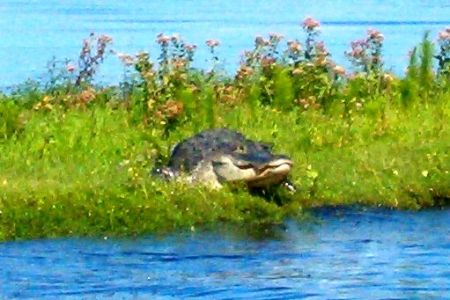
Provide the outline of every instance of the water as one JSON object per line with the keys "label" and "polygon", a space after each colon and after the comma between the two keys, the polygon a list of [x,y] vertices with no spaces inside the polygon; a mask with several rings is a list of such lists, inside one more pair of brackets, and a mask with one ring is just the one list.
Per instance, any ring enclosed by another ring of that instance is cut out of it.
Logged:
{"label": "water", "polygon": [[[285,228],[278,228],[256,238],[234,230],[178,234],[163,238],[150,237],[132,240],[118,240],[66,239],[0,243],[0,298],[133,298],[156,299],[201,297],[224,299],[296,299],[300,298],[321,299],[327,298],[344,299],[431,299],[450,298],[450,211],[400,212],[378,210],[372,211],[346,210],[324,211],[318,213],[319,222],[287,223]],[[434,39],[438,31],[450,25],[450,4],[449,0],[367,1],[341,0],[334,1],[264,0],[234,1],[190,0],[153,1],[145,0],[123,1],[81,0],[0,0],[0,87],[4,88],[44,74],[47,62],[52,58],[76,60],[82,40],[92,32],[110,34],[113,38],[115,51],[134,53],[143,50],[151,51],[154,60],[158,53],[154,37],[161,32],[169,34],[178,33],[189,42],[202,46],[207,39],[215,38],[221,41],[219,53],[227,70],[234,70],[242,51],[251,48],[255,36],[277,31],[289,38],[304,38],[298,23],[307,16],[313,16],[322,22],[322,37],[337,62],[348,66],[343,54],[352,40],[363,37],[367,28],[377,28],[385,34],[384,56],[387,67],[401,74],[406,65],[408,52],[418,43],[426,29]],[[114,83],[120,81],[123,71],[117,59],[109,56],[98,77],[99,82]],[[207,50],[201,46],[196,56],[196,66],[207,68]]]}
{"label": "water", "polygon": [[0,295],[6,298],[73,299],[133,298],[138,299],[202,298],[231,299],[450,299],[450,210],[434,210],[418,212],[404,212],[383,210],[337,209],[325,209],[315,213],[315,218],[306,222],[288,222],[285,226],[270,231],[256,238],[235,230],[219,230],[211,232],[177,234],[162,238],[153,237],[121,240],[115,239],[100,240],[78,239],[47,240],[4,243],[0,245]]}
{"label": "water", "polygon": [[[227,70],[234,70],[244,49],[251,49],[255,35],[265,35],[271,32],[278,32],[289,38],[305,39],[298,23],[310,14],[322,22],[322,37],[337,63],[348,65],[343,52],[348,49],[350,41],[364,37],[367,28],[377,28],[385,34],[385,59],[387,67],[401,74],[406,65],[408,52],[418,43],[426,30],[431,30],[431,35],[434,39],[438,31],[450,25],[450,2],[446,0],[425,1],[421,0],[375,0],[363,1],[347,0],[327,1],[323,0],[313,1],[287,0],[275,2],[271,0],[227,1],[199,0],[173,0],[164,2],[145,0],[122,1],[82,0],[1,0],[0,5],[0,87],[5,87],[22,82],[28,78],[37,78],[45,73],[47,62],[53,57],[60,59],[77,59],[82,40],[92,32],[110,34],[114,39],[114,49],[122,52],[135,53],[142,50],[151,51],[155,60],[159,52],[154,37],[161,32],[169,34],[178,33],[188,41],[201,46],[196,56],[196,65],[207,68],[207,50],[203,46],[206,39],[215,38],[222,42],[219,53]],[[97,81],[112,83],[120,81],[123,71],[117,59],[111,56],[102,68]]]}

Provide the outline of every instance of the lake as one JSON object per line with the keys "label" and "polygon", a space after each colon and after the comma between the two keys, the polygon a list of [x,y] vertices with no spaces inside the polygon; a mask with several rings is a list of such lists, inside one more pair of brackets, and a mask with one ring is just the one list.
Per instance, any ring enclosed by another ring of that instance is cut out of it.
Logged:
{"label": "lake", "polygon": [[[300,222],[292,221],[258,234],[238,228],[219,228],[206,232],[181,232],[163,237],[145,237],[134,239],[88,239],[78,238],[0,243],[0,298],[78,299],[107,298],[166,299],[183,298],[246,299],[441,299],[450,298],[450,210],[429,210],[417,212],[407,212],[376,209],[338,209],[317,210],[309,220]],[[363,37],[368,28],[378,28],[385,36],[384,58],[386,67],[400,74],[407,65],[408,53],[421,39],[427,29],[434,40],[440,29],[450,26],[450,1],[427,1],[358,1],[348,0],[326,1],[237,1],[173,0],[164,2],[145,0],[123,1],[83,0],[1,0],[0,5],[0,88],[4,89],[30,78],[39,79],[46,71],[46,64],[52,57],[76,60],[83,40],[91,32],[108,34],[114,38],[113,49],[122,52],[135,53],[142,50],[150,51],[155,61],[159,52],[154,38],[158,33],[179,34],[187,41],[202,46],[207,39],[214,38],[220,41],[219,55],[226,70],[232,72],[237,65],[242,51],[252,47],[255,36],[277,31],[290,39],[304,38],[299,22],[311,15],[322,22],[322,37],[336,62],[348,67],[344,54],[351,41]],[[117,58],[110,56],[102,67],[97,80],[106,83],[118,83],[123,75],[123,70]],[[207,48],[201,46],[196,56],[195,66],[207,68]]]}
{"label": "lake", "polygon": [[284,225],[257,235],[234,229],[225,229],[207,232],[180,233],[165,237],[151,237],[135,239],[64,239],[0,243],[0,298],[79,299],[127,298],[142,299],[206,298],[223,299],[448,299],[450,295],[450,210],[430,210],[418,212],[404,212],[379,209],[337,209],[317,210],[309,221],[289,222]]}
{"label": "lake", "polygon": [[[179,33],[186,41],[199,45],[200,50],[195,54],[196,66],[205,67],[208,54],[203,42],[214,37],[220,41],[219,55],[226,70],[232,72],[239,62],[240,54],[246,49],[252,48],[255,36],[276,32],[283,34],[288,39],[305,39],[299,23],[307,16],[312,16],[322,22],[322,38],[332,54],[333,59],[339,63],[348,66],[344,51],[349,50],[350,41],[364,37],[367,29],[376,28],[385,34],[384,58],[386,67],[398,73],[402,73],[407,63],[409,51],[419,43],[425,31],[429,29],[434,40],[438,31],[450,25],[450,2],[446,0],[434,1],[413,0],[405,1],[383,0],[356,1],[352,0],[316,1],[285,0],[281,1],[253,0],[246,1],[174,0],[165,2],[145,0],[123,1],[81,0],[1,0],[0,5],[0,25],[1,29],[0,44],[0,87],[4,88],[22,82],[28,78],[37,78],[45,74],[47,62],[54,57],[61,60],[66,58],[76,60],[83,40],[92,32],[111,35],[114,40],[113,48],[119,52],[135,53],[142,50],[149,51],[155,61],[159,53],[155,40],[157,34],[163,32],[167,34]],[[123,70],[117,58],[109,57],[97,77],[99,82],[116,83],[122,79]]]}

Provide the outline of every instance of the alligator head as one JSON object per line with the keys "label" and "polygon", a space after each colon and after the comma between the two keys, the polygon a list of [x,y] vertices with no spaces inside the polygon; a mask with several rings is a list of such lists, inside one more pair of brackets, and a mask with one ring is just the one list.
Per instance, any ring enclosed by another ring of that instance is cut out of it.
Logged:
{"label": "alligator head", "polygon": [[259,155],[257,153],[248,155],[246,154],[226,154],[218,155],[211,160],[211,167],[219,183],[228,182],[245,182],[249,188],[264,188],[273,185],[279,184],[286,179],[294,163],[287,157],[280,155]]}

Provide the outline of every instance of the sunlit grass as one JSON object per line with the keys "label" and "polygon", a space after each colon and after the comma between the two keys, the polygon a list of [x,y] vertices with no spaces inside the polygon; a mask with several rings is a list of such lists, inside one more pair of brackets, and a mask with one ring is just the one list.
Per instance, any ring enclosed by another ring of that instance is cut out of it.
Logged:
{"label": "sunlit grass", "polygon": [[238,129],[250,137],[273,142],[277,152],[290,154],[296,164],[291,177],[300,190],[294,195],[284,194],[281,206],[240,189],[216,191],[174,183],[165,183],[148,176],[158,152],[168,156],[169,148],[180,139],[196,132],[191,124],[187,123],[163,139],[161,130],[148,128],[130,123],[128,112],[123,109],[113,109],[100,105],[87,110],[56,111],[30,114],[21,133],[3,141],[0,145],[1,190],[0,195],[0,229],[3,239],[48,236],[113,234],[126,235],[171,231],[180,228],[193,228],[223,222],[246,223],[255,225],[281,222],[284,217],[298,215],[304,208],[327,205],[347,205],[360,204],[415,209],[439,204],[438,200],[449,196],[449,151],[448,104],[434,104],[427,108],[413,107],[408,110],[401,110],[394,106],[386,108],[384,119],[370,118],[363,114],[355,115],[351,125],[338,115],[325,115],[318,110],[282,112],[268,107],[259,107],[250,118],[245,109],[237,108],[225,112],[219,116],[217,125]]}

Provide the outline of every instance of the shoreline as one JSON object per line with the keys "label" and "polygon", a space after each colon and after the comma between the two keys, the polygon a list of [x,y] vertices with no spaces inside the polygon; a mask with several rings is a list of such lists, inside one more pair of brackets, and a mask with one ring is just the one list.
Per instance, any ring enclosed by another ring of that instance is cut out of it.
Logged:
{"label": "shoreline", "polygon": [[[421,44],[413,51],[407,73],[399,78],[383,69],[382,56],[383,35],[370,29],[365,38],[354,42],[348,56],[354,68],[352,73],[332,61],[325,45],[318,40],[318,22],[309,17],[303,25],[308,37],[305,42],[288,41],[286,51],[278,51],[282,37],[273,33],[267,38],[259,37],[234,76],[224,76],[217,66],[216,48],[220,43],[212,39],[205,43],[211,54],[211,70],[207,72],[190,67],[195,48],[176,36],[157,36],[162,56],[154,63],[145,52],[135,56],[121,53],[120,57],[127,69],[123,81],[119,87],[98,87],[91,83],[111,42],[111,37],[92,35],[84,41],[78,65],[68,64],[61,66],[53,79],[43,85],[28,84],[10,95],[0,95],[0,236],[0,240],[7,240],[67,236],[130,236],[197,228],[219,223],[240,224],[256,227],[279,223],[288,218],[301,218],[306,209],[323,206],[358,205],[412,210],[449,204],[450,195],[449,156],[450,134],[450,29],[443,31],[440,50],[425,36]],[[238,130],[248,138],[273,143],[275,152],[288,154],[295,163],[290,179],[299,189],[293,194],[275,189],[272,199],[264,199],[238,187],[228,187],[216,192],[205,187],[163,182],[148,176],[155,163],[167,161],[171,147],[181,140],[205,129],[220,127]],[[437,56],[439,65],[435,68],[433,61]]]}

